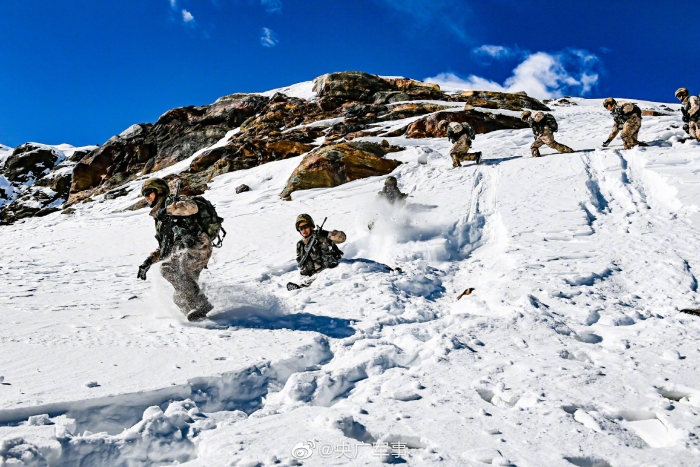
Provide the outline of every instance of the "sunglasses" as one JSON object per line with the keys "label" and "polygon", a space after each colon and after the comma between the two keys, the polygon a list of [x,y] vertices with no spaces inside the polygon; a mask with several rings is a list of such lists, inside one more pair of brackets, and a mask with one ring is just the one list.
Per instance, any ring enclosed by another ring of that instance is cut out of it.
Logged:
{"label": "sunglasses", "polygon": [[307,229],[309,229],[312,227],[308,224],[302,224],[297,227],[297,230],[300,232]]}

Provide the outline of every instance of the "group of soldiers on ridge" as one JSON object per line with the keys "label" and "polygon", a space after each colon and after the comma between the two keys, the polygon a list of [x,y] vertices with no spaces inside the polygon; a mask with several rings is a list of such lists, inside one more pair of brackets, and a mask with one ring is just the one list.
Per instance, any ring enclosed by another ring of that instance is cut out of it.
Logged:
{"label": "group of soldiers on ridge", "polygon": [[[161,262],[161,274],[175,288],[174,301],[190,322],[203,318],[214,308],[198,284],[199,275],[206,268],[214,247],[221,246],[222,218],[218,217],[212,204],[201,196],[190,198],[171,194],[168,183],[164,179],[152,178],[143,183],[142,194],[151,208],[150,215],[154,218],[158,245],[139,268],[138,278],[145,280],[147,272],[154,263]],[[301,214],[296,218],[295,227],[301,237],[296,246],[296,258],[300,274],[310,277],[325,269],[336,268],[344,253],[336,246],[346,241],[346,233],[336,230],[328,231],[323,229],[323,224],[317,228],[311,215]],[[614,119],[614,128],[602,146],[607,147],[616,136],[620,135],[626,149],[647,145],[637,139],[642,120],[641,110],[635,103],[618,103],[614,98],[606,98],[603,103]],[[532,157],[540,157],[539,147],[546,145],[561,153],[570,153],[574,150],[553,139],[559,125],[550,113],[524,111],[520,118],[532,128],[535,140],[531,147]],[[468,123],[451,122],[439,121],[438,129],[447,133],[448,140],[453,143],[450,153],[455,169],[464,161],[481,162],[481,152],[469,152],[476,133]],[[693,139],[700,140],[700,97],[690,95],[686,88],[680,88],[674,93],[681,102],[685,130]],[[397,177],[389,176],[378,196],[391,204],[404,201],[408,195],[399,191]],[[301,287],[290,282],[287,288],[297,288]]]}

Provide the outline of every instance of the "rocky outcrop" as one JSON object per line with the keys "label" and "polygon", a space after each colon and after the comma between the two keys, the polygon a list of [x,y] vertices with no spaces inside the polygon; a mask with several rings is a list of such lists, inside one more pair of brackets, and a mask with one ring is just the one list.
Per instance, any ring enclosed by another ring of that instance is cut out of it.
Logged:
{"label": "rocky outcrop", "polygon": [[[133,125],[120,134],[110,139],[102,146],[81,158],[75,168],[72,182],[70,203],[88,196],[106,192],[139,176],[174,164],[189,157],[200,149],[210,146],[224,137],[227,132],[239,126],[246,120],[261,110],[269,102],[267,98],[257,95],[234,94],[220,99],[213,104],[199,107],[191,106],[173,109],[163,114],[155,124],[141,124]],[[82,192],[90,190],[87,194]]]}
{"label": "rocky outcrop", "polygon": [[529,126],[518,118],[504,115],[487,112],[481,112],[473,109],[460,112],[438,112],[416,121],[410,124],[407,129],[406,134],[407,138],[430,138],[447,137],[446,132],[438,129],[438,123],[442,120],[446,120],[449,122],[467,122],[472,126],[477,134],[481,134],[499,130],[529,128]]}
{"label": "rocky outcrop", "polygon": [[294,191],[325,187],[335,187],[351,181],[372,176],[387,175],[402,163],[398,161],[384,158],[387,153],[403,150],[399,147],[366,142],[349,142],[325,146],[316,150],[304,157],[300,164],[291,175],[284,190],[280,195],[282,199],[291,200],[291,195]]}
{"label": "rocky outcrop", "polygon": [[48,146],[31,143],[26,143],[14,149],[11,156],[6,159],[3,169],[3,175],[9,181],[18,184],[25,184],[30,183],[46,174],[65,158],[61,152]]}
{"label": "rocky outcrop", "polygon": [[464,102],[475,107],[520,111],[526,109],[547,111],[551,109],[538,100],[530,97],[525,93],[506,93],[491,91],[465,91],[452,99],[460,102]]}

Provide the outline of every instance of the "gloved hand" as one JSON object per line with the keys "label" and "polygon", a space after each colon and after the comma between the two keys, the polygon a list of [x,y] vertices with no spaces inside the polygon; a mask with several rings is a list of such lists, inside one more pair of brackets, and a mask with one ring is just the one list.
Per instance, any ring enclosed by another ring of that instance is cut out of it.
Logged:
{"label": "gloved hand", "polygon": [[689,134],[689,126],[690,125],[686,124],[683,126],[683,130],[687,133]]}
{"label": "gloved hand", "polygon": [[137,276],[137,278],[141,279],[145,281],[147,277],[147,272],[150,268],[153,263],[153,260],[149,257],[143,262],[141,266],[139,266],[139,270]]}
{"label": "gloved hand", "polygon": [[603,144],[602,142],[602,146],[604,147],[608,147],[611,141],[610,140],[606,140]]}

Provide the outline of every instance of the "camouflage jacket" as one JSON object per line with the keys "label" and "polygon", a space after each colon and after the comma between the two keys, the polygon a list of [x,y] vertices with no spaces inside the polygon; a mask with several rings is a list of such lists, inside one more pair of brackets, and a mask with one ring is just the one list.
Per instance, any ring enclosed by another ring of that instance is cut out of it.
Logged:
{"label": "camouflage jacket", "polygon": [[398,187],[394,187],[384,186],[380,192],[378,192],[378,196],[382,199],[386,200],[392,204],[397,201],[403,201],[408,195],[401,192]]}
{"label": "camouflage jacket", "polygon": [[447,136],[450,142],[454,143],[459,140],[461,136],[466,135],[472,141],[475,137],[475,131],[472,126],[465,122],[460,123],[456,122],[451,122],[447,128]]}
{"label": "camouflage jacket", "polygon": [[620,103],[615,105],[611,113],[618,128],[622,129],[624,123],[631,118],[635,114],[641,118],[641,110],[636,104],[630,103]]}
{"label": "camouflage jacket", "polygon": [[[203,231],[201,226],[197,219],[198,206],[193,200],[187,197],[181,197],[176,201],[171,197],[159,199],[149,214],[155,219],[156,237],[159,245],[158,249],[151,253],[150,258],[155,262],[167,258],[172,251],[163,251],[164,246],[171,245],[171,249],[185,248],[193,246]],[[157,216],[158,211],[166,206],[167,218],[159,220]]]}
{"label": "camouflage jacket", "polygon": [[533,133],[536,137],[542,135],[547,127],[553,132],[555,132],[559,129],[555,118],[552,114],[546,113],[548,114],[543,114],[543,118],[538,121],[531,117],[527,119],[532,129]]}
{"label": "camouflage jacket", "polygon": [[700,96],[690,96],[685,98],[682,102],[681,110],[683,114],[683,121],[687,123],[691,121],[697,122],[700,121]]}
{"label": "camouflage jacket", "polygon": [[318,238],[311,251],[305,263],[300,264],[305,254],[306,243],[311,237],[301,240],[297,243],[296,254],[296,258],[299,268],[300,273],[306,276],[310,276],[324,269],[336,267],[344,254],[329,237],[328,239],[329,232],[322,229],[319,233]]}

